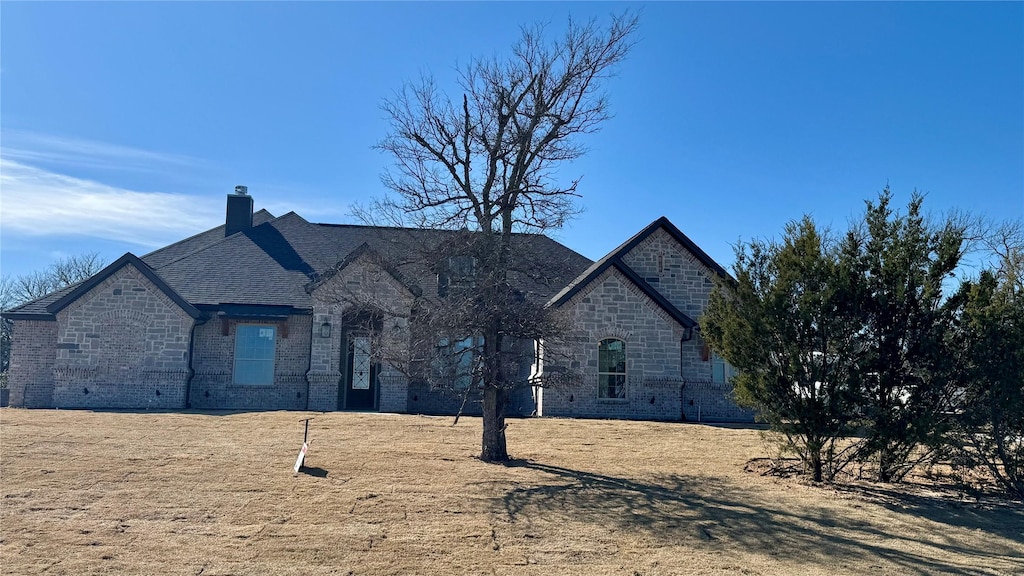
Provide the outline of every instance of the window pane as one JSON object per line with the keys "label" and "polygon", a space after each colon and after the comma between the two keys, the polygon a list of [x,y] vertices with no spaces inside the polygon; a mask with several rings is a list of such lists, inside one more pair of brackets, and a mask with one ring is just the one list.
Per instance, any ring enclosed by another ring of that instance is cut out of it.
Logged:
{"label": "window pane", "polygon": [[237,325],[236,332],[234,367],[234,383],[242,385],[269,385],[274,383],[274,373],[276,327],[263,325]]}
{"label": "window pane", "polygon": [[617,373],[625,373],[625,348],[624,343],[620,340],[612,340],[610,339],[601,341],[599,348],[599,366],[598,371],[602,373],[614,372]]}
{"label": "window pane", "polygon": [[625,342],[617,339],[606,339],[599,343],[598,372],[599,380],[598,398],[626,398],[626,361]]}
{"label": "window pane", "polygon": [[599,398],[625,398],[625,375],[609,374],[601,374],[599,377]]}

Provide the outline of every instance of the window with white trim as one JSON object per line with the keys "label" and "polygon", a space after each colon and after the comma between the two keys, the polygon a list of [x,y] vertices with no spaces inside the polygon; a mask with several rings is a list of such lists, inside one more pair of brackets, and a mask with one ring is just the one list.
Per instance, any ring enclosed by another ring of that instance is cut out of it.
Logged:
{"label": "window with white trim", "polygon": [[738,371],[723,358],[718,355],[713,353],[711,358],[712,368],[712,381],[716,383],[726,383],[731,382],[732,378],[738,374]]}
{"label": "window with white trim", "polygon": [[598,397],[606,399],[626,399],[626,349],[624,341],[612,338],[600,341],[598,351]]}
{"label": "window with white trim", "polygon": [[236,325],[233,382],[237,385],[272,385],[274,381],[274,374],[276,343],[276,327],[271,325],[241,325]]}

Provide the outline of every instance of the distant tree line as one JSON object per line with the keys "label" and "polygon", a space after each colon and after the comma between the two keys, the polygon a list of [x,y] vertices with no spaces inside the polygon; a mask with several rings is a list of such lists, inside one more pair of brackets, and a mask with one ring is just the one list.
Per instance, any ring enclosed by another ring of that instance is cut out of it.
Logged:
{"label": "distant tree line", "polygon": [[[815,481],[831,481],[843,470],[886,482],[902,480],[916,465],[949,461],[965,471],[987,473],[1012,495],[1024,499],[1024,228],[1019,220],[994,225],[959,213],[932,220],[922,214],[923,197],[915,193],[903,214],[893,210],[888,187],[843,234],[835,236],[808,217],[788,225],[779,241],[755,240],[736,246],[735,278],[720,282],[701,321],[702,334],[712,348],[740,371],[734,380],[737,401],[758,411],[785,453],[796,455]],[[968,253],[980,249],[989,257],[986,264],[969,279],[956,280]]]}
{"label": "distant tree line", "polygon": [[[0,277],[0,311],[8,311],[22,304],[35,300],[53,292],[81,282],[98,272],[105,266],[105,262],[97,252],[60,258],[53,262],[45,269],[14,277],[8,276]],[[8,320],[0,320],[0,387],[7,388],[7,373],[9,366],[13,328],[13,323]]]}

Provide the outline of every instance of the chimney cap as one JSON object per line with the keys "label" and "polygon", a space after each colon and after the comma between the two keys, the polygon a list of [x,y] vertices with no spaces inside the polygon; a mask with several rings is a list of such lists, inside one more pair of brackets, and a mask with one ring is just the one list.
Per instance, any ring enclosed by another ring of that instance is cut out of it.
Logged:
{"label": "chimney cap", "polygon": [[234,193],[237,195],[247,195],[247,186],[241,185],[236,185],[234,189]]}

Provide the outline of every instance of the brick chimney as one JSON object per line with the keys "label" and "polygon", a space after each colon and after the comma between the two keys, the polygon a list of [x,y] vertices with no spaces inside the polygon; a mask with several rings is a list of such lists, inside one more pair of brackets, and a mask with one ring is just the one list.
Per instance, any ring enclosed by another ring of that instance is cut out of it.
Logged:
{"label": "brick chimney", "polygon": [[234,193],[227,196],[225,227],[225,236],[229,236],[239,232],[247,230],[252,227],[253,213],[253,198],[247,194],[247,187],[240,185],[235,187]]}

